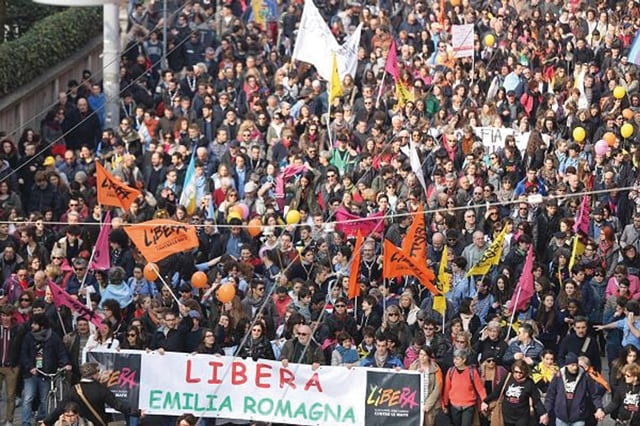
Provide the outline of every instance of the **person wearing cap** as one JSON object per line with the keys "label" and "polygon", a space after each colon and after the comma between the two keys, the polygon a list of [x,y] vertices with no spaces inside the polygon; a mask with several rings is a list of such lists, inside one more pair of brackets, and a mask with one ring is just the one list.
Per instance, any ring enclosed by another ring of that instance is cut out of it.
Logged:
{"label": "person wearing cap", "polygon": [[556,424],[567,425],[584,424],[594,413],[589,410],[590,404],[596,409],[595,416],[596,420],[600,421],[606,416],[602,408],[602,399],[596,388],[596,384],[579,365],[576,353],[568,353],[564,359],[565,366],[560,369],[559,373],[555,375],[548,387],[544,403],[547,413],[552,413],[556,420]]}

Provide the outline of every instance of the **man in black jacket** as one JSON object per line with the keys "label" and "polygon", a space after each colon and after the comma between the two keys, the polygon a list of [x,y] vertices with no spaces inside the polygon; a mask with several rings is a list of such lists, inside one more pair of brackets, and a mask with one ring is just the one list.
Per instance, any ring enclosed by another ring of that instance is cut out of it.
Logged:
{"label": "man in black jacket", "polygon": [[112,420],[110,414],[106,413],[106,406],[111,407],[124,414],[137,416],[139,412],[134,412],[130,406],[125,402],[118,400],[110,390],[103,384],[98,381],[100,371],[98,363],[85,363],[80,367],[80,371],[82,378],[80,383],[70,388],[68,393],[65,396],[65,403],[61,404],[57,410],[51,413],[39,423],[39,426],[46,425],[53,425],[64,411],[63,407],[69,402],[75,402],[79,407],[79,413],[82,418],[86,418],[95,425],[103,425],[108,423]]}
{"label": "man in black jacket", "polygon": [[171,311],[166,311],[163,317],[164,321],[164,326],[160,329],[152,336],[151,345],[151,350],[157,350],[161,353],[166,351],[175,352],[186,352],[186,337],[192,327],[192,321],[189,315],[189,308],[181,303],[179,307],[183,317],[181,321],[177,316],[175,312]]}
{"label": "man in black jacket", "polygon": [[1,307],[0,316],[0,387],[3,381],[5,382],[7,395],[6,404],[7,422],[13,422],[15,408],[16,392],[16,388],[19,378],[20,350],[24,337],[23,328],[15,324],[13,317],[14,307],[9,305]]}
{"label": "man in black jacket", "polygon": [[71,370],[71,364],[61,339],[51,328],[48,318],[43,314],[34,314],[31,323],[31,332],[26,334],[22,347],[20,359],[24,381],[24,388],[22,394],[23,403],[22,408],[22,418],[23,424],[30,424],[32,414],[32,402],[38,397],[39,405],[37,421],[45,417],[46,399],[50,384],[50,379],[42,374],[52,374],[61,368]]}

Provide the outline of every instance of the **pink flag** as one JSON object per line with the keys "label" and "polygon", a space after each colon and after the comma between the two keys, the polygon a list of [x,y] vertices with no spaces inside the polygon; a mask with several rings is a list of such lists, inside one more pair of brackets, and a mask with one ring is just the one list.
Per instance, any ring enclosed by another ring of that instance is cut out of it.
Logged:
{"label": "pink flag", "polygon": [[97,239],[93,259],[89,269],[98,270],[108,270],[110,267],[109,242],[109,234],[111,230],[111,213],[109,210],[105,216],[100,232]]}
{"label": "pink flag", "polygon": [[56,284],[50,281],[48,285],[52,295],[54,305],[58,308],[65,306],[69,308],[72,312],[76,312],[81,317],[89,321],[98,327],[100,326],[103,319],[100,315],[93,311],[76,299],[67,293],[60,287]]}
{"label": "pink flag", "polygon": [[581,204],[577,213],[576,219],[573,228],[574,233],[580,232],[585,235],[589,235],[590,210],[589,203],[589,196],[584,194]]}
{"label": "pink flag", "polygon": [[398,61],[397,56],[396,43],[394,39],[390,46],[387,56],[385,64],[385,71],[391,75],[396,82],[399,78]]}
{"label": "pink flag", "polygon": [[528,252],[522,272],[509,305],[510,311],[515,304],[517,311],[523,310],[534,294],[534,282],[532,273],[533,269],[533,245],[531,245]]}
{"label": "pink flag", "polygon": [[285,198],[285,187],[286,183],[290,180],[290,178],[298,174],[307,170],[305,166],[288,166],[276,177],[275,188],[275,192],[276,200],[281,210],[285,209],[284,208]]}
{"label": "pink flag", "polygon": [[341,205],[336,212],[336,229],[343,232],[347,238],[352,237],[356,237],[359,231],[365,237],[374,232],[382,233],[384,229],[384,212],[379,212],[372,214],[365,218],[351,213]]}

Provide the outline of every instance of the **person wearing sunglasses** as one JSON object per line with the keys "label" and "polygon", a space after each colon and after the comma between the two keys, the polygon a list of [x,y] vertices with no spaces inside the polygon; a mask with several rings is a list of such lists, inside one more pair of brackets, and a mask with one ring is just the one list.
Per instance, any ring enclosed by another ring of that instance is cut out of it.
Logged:
{"label": "person wearing sunglasses", "polygon": [[299,324],[296,330],[296,336],[286,341],[282,348],[280,359],[284,368],[288,367],[289,361],[302,364],[311,365],[314,370],[326,364],[324,353],[318,344],[313,340],[311,327],[305,324]]}
{"label": "person wearing sunglasses", "polygon": [[640,395],[640,366],[634,363],[626,365],[622,370],[624,377],[624,381],[615,388],[610,403],[604,409],[604,413],[615,415],[616,420],[616,424],[631,425],[636,425],[640,424],[640,418],[636,417],[639,409]]}
{"label": "person wearing sunglasses", "polygon": [[522,360],[518,360],[512,365],[510,373],[494,387],[492,392],[486,397],[481,406],[482,413],[487,413],[491,403],[502,397],[502,402],[501,409],[505,425],[515,425],[522,424],[522,419],[538,418],[540,423],[546,425],[548,422],[548,415],[543,404],[540,399],[540,394],[532,379],[529,377],[530,367]]}

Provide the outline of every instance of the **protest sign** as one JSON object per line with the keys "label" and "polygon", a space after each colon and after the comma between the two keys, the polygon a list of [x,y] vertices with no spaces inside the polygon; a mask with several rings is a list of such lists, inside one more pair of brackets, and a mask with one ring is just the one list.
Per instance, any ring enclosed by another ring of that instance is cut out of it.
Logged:
{"label": "protest sign", "polygon": [[452,25],[451,29],[452,33],[452,44],[454,56],[455,58],[472,57],[474,54],[474,24],[467,24],[465,25]]}
{"label": "protest sign", "polygon": [[231,357],[167,352],[163,355],[138,351],[121,351],[117,352],[88,352],[89,360],[95,360],[108,369],[112,391],[126,395],[127,401],[150,415],[177,415],[191,413],[198,417],[211,417],[301,425],[340,426],[348,425],[399,426],[422,424],[422,377],[418,372],[396,371],[384,369],[354,368],[323,366],[314,371],[311,366],[291,363],[285,369],[281,362],[235,358]]}
{"label": "protest sign", "polygon": [[138,406],[140,386],[141,360],[142,353],[135,351],[107,352],[100,352],[86,351],[83,355],[86,362],[94,362],[100,365],[100,372],[98,381],[106,386],[114,395],[119,401],[128,403],[133,410],[137,410]]}
{"label": "protest sign", "polygon": [[524,152],[529,139],[530,132],[521,132],[511,128],[483,127],[474,127],[473,130],[475,135],[480,138],[485,149],[485,152],[490,153],[503,149],[505,145],[504,142],[507,136],[514,136],[516,141],[517,148],[522,152]]}

